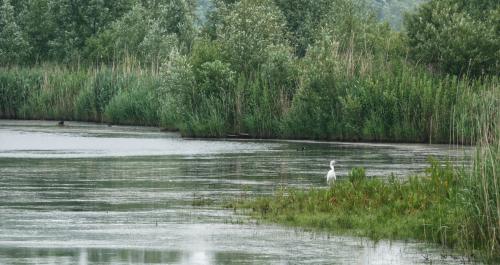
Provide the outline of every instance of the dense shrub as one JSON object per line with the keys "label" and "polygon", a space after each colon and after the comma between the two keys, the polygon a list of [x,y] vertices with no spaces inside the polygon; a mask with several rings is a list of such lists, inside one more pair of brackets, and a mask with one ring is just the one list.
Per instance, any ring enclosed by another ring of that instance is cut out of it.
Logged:
{"label": "dense shrub", "polygon": [[409,45],[412,57],[418,63],[422,62],[435,71],[461,75],[467,74],[477,76],[487,74],[498,74],[500,70],[500,32],[498,28],[500,16],[500,2],[496,1],[432,0],[420,6],[416,12],[407,17],[406,24]]}

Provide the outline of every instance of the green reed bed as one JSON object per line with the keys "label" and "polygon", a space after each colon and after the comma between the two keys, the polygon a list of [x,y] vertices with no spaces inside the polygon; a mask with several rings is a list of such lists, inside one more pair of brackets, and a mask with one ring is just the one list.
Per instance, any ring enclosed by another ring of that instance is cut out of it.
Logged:
{"label": "green reed bed", "polygon": [[[450,143],[472,144],[478,133],[474,121],[484,100],[496,96],[499,81],[497,77],[486,77],[470,80],[466,77],[435,76],[420,68],[408,65],[404,62],[381,63],[377,69],[366,62],[367,69],[346,73],[347,66],[340,55],[335,55],[331,65],[317,67],[315,57],[303,61],[295,80],[284,82],[278,74],[271,76],[263,72],[254,77],[234,76],[228,81],[224,65],[203,65],[203,69],[197,70],[186,61],[182,61],[183,65],[175,65],[166,70],[167,74],[143,69],[139,66],[125,64],[118,67],[100,67],[72,68],[53,65],[31,68],[3,68],[0,72],[0,117],[23,119],[60,119],[115,123],[120,124],[161,126],[171,129],[179,129],[183,135],[198,137],[224,137],[229,134],[247,133],[256,138],[280,138],[323,139],[349,141],[368,141]],[[196,73],[203,70],[208,73]]]}
{"label": "green reed bed", "polygon": [[26,119],[77,120],[82,121],[105,122],[120,124],[148,125],[159,126],[158,107],[159,101],[155,90],[159,85],[160,80],[154,72],[142,71],[133,69],[105,67],[87,68],[72,68],[50,65],[42,67],[26,68],[5,68],[0,71],[0,118]]}
{"label": "green reed bed", "polygon": [[[478,109],[474,104],[481,104],[480,100],[471,102],[471,98],[477,98],[483,92],[493,93],[494,88],[499,86],[498,77],[486,77],[472,80],[466,77],[446,76],[436,76],[419,67],[409,65],[404,62],[366,63],[371,69],[347,75],[343,73],[346,68],[340,59],[327,68],[331,70],[314,69],[314,65],[310,67],[314,72],[307,72],[291,103],[290,110],[283,115],[281,136],[290,138],[328,139],[346,141],[379,141],[439,143],[470,143],[475,133],[471,128]],[[322,59],[314,58],[313,63]]]}
{"label": "green reed bed", "polygon": [[481,94],[470,100],[482,103],[477,104],[480,114],[475,117],[474,121],[473,128],[478,136],[476,140],[476,152],[474,156],[474,165],[471,171],[464,174],[463,204],[462,205],[466,212],[462,229],[463,242],[461,243],[466,247],[472,249],[480,249],[484,251],[487,257],[496,257],[498,262],[500,255],[500,87],[497,87],[490,92]]}

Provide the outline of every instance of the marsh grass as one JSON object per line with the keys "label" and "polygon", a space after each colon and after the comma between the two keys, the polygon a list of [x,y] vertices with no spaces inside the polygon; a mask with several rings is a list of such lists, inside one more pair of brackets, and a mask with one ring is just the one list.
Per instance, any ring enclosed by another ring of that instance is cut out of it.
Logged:
{"label": "marsh grass", "polygon": [[100,122],[107,122],[117,124],[146,125],[159,126],[158,108],[160,103],[155,92],[160,80],[154,72],[138,69],[133,66],[111,67],[104,66],[91,68],[69,67],[63,67],[55,65],[45,65],[40,67],[28,68],[3,68],[0,72],[0,118],[26,119],[71,120]]}
{"label": "marsh grass", "polygon": [[[477,79],[460,78],[452,76],[436,76],[420,67],[396,60],[387,62],[373,57],[359,58],[342,54],[335,50],[312,53],[297,65],[300,70],[290,71],[294,76],[278,77],[285,80],[277,80],[264,70],[256,69],[257,73],[250,77],[241,76],[224,81],[219,79],[226,76],[223,64],[201,82],[190,77],[189,63],[177,69],[177,76],[180,80],[165,77],[156,67],[148,70],[132,61],[121,65],[82,67],[64,67],[56,65],[47,65],[31,68],[3,68],[0,72],[0,117],[23,119],[58,119],[103,122],[118,124],[162,126],[171,129],[179,129],[183,135],[195,137],[222,137],[230,134],[247,133],[256,138],[290,138],[353,141],[448,143],[474,144],[479,134],[475,120],[482,110],[481,106],[498,92],[499,77],[484,77]],[[165,83],[177,85],[180,96],[165,88]],[[357,58],[355,66],[348,58]]]}
{"label": "marsh grass", "polygon": [[464,172],[464,179],[463,206],[466,212],[463,229],[464,247],[472,250],[477,249],[483,250],[488,258],[500,260],[500,144],[500,88],[497,86],[490,91],[484,92],[478,100],[482,103],[477,105],[480,112],[473,120],[476,124],[473,128],[477,131],[476,148],[473,169],[469,172]]}
{"label": "marsh grass", "polygon": [[[336,55],[335,49],[332,55],[313,55],[305,60],[306,67],[297,92],[294,96],[290,109],[282,118],[282,136],[289,138],[303,138],[357,141],[378,141],[437,143],[451,143],[474,144],[473,139],[477,138],[474,121],[482,101],[482,93],[493,90],[499,83],[498,77],[485,77],[471,80],[467,77],[445,76],[434,75],[421,67],[396,60],[386,62],[379,59],[371,59],[364,63],[369,70],[357,70],[344,73],[349,66],[342,55]],[[317,61],[331,61],[328,65],[317,65]],[[362,60],[356,65],[363,65]]]}
{"label": "marsh grass", "polygon": [[337,182],[327,189],[312,189],[308,190],[290,189],[279,190],[273,197],[263,197],[255,199],[245,199],[230,205],[235,208],[251,209],[251,215],[259,219],[288,225],[319,229],[339,233],[344,233],[359,236],[366,236],[376,239],[386,238],[395,239],[406,239],[410,238],[428,240],[452,246],[456,245],[460,235],[451,233],[459,225],[456,218],[457,212],[455,198],[458,191],[457,183],[460,177],[450,165],[443,167],[436,161],[432,161],[431,166],[424,177],[412,177],[406,180],[392,177],[387,181],[377,178],[367,178],[362,169],[354,169],[349,175],[347,180]]}

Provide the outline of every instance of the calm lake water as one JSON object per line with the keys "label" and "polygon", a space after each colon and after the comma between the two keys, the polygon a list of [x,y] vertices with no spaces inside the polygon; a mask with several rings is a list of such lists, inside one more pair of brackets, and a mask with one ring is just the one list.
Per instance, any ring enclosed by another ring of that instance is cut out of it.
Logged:
{"label": "calm lake water", "polygon": [[224,202],[236,197],[269,194],[282,186],[305,187],[326,187],[325,175],[331,158],[337,160],[336,170],[340,182],[353,167],[365,167],[369,176],[423,174],[428,156],[451,160],[460,165],[465,164],[464,159],[469,151],[442,145],[353,144],[304,141],[236,141],[183,139],[173,133],[164,133],[154,128],[124,127],[67,122],[68,126],[59,127],[53,122],[0,120],[0,264],[427,264],[463,264],[463,258],[452,255],[442,256],[450,251],[420,243],[392,241],[373,242],[364,238],[343,237],[272,225],[257,224],[252,220],[221,207]]}

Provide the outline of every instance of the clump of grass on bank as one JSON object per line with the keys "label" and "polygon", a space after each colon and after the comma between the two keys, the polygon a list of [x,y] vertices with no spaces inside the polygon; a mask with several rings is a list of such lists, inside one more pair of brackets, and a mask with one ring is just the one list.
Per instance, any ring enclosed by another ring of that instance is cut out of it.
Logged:
{"label": "clump of grass on bank", "polygon": [[262,197],[234,203],[232,207],[243,209],[251,209],[251,215],[262,220],[294,226],[305,227],[358,236],[366,236],[376,239],[386,238],[395,239],[405,239],[409,238],[427,240],[453,246],[457,244],[460,239],[460,220],[461,210],[457,205],[459,190],[460,175],[450,166],[442,167],[436,161],[432,161],[426,177],[412,177],[407,180],[403,180],[392,177],[387,181],[376,178],[371,179],[366,177],[363,169],[353,169],[347,180],[338,181],[328,189],[312,189],[308,190],[290,189],[279,190],[273,197]]}
{"label": "clump of grass on bank", "polygon": [[464,217],[468,215],[468,209],[464,204],[463,190],[464,176],[449,165],[443,167],[436,161],[432,161],[425,177],[413,177],[403,180],[392,177],[387,181],[376,178],[366,178],[363,169],[353,169],[348,180],[338,181],[328,189],[312,189],[308,190],[292,189],[281,189],[274,196],[238,201],[231,204],[233,208],[243,210],[257,219],[292,226],[316,229],[335,233],[369,237],[373,239],[414,239],[437,243],[463,251],[466,255],[477,255],[478,251],[482,256],[492,259],[499,258],[497,253],[489,251],[490,245],[482,240],[491,240],[469,230],[476,226],[471,219],[464,221]]}

